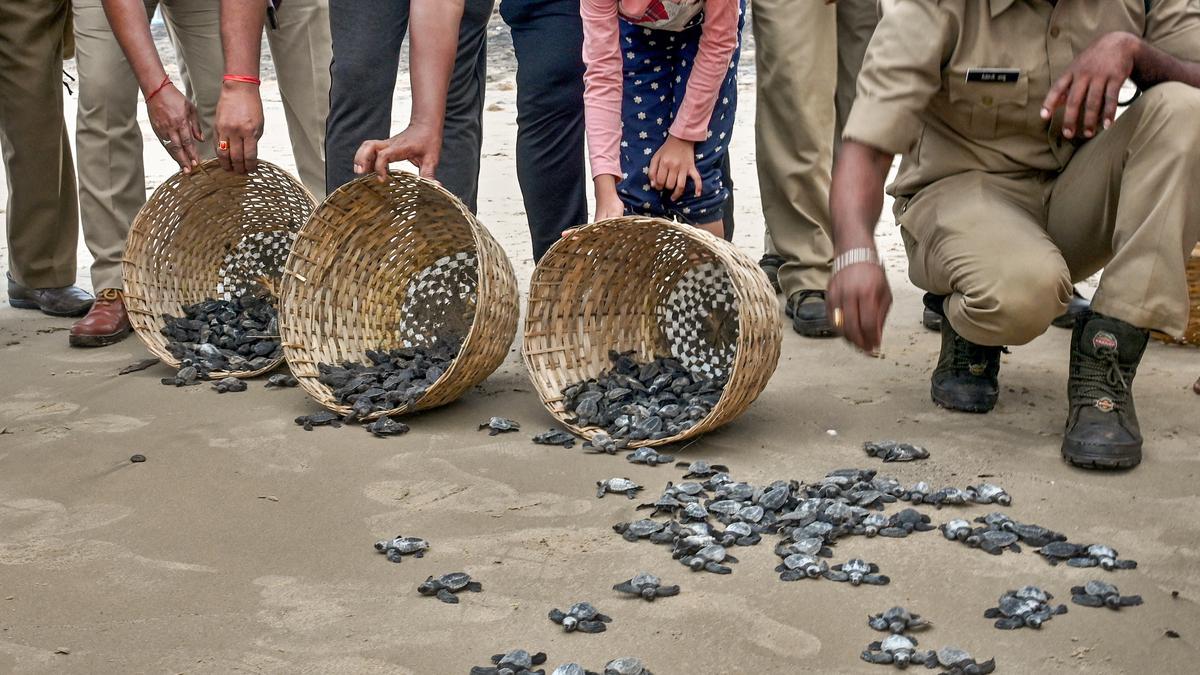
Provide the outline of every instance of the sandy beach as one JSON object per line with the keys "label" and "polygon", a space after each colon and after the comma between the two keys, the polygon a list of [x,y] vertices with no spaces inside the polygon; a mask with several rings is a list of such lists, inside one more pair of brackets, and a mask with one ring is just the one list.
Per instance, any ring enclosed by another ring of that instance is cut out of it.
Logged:
{"label": "sandy beach", "polygon": [[[836,545],[834,561],[861,556],[879,564],[893,581],[884,587],[778,580],[773,542],[736,551],[741,561],[728,577],[692,572],[673,561],[663,547],[623,541],[610,527],[634,518],[635,500],[595,497],[595,481],[625,475],[646,486],[650,501],[683,471],[530,443],[531,435],[554,424],[527,380],[517,347],[490,379],[452,405],[408,418],[411,434],[379,440],[356,428],[301,430],[292,419],[319,409],[298,389],[269,391],[256,379],[245,393],[219,395],[206,386],[176,389],[160,386],[166,366],[118,377],[117,370],[147,355],[138,339],[96,351],[67,348],[68,321],[2,306],[0,318],[0,673],[464,673],[493,654],[517,647],[549,653],[548,667],[575,660],[595,671],[617,656],[639,656],[656,675],[748,673],[887,673],[858,659],[863,647],[882,636],[866,627],[866,616],[902,604],[936,624],[920,637],[922,647],[957,645],[1011,673],[1191,673],[1200,657],[1200,398],[1190,390],[1200,370],[1200,351],[1151,343],[1135,385],[1147,459],[1130,473],[1094,473],[1068,467],[1060,458],[1069,332],[1055,329],[1004,357],[1000,405],[986,417],[947,413],[929,402],[929,375],[940,340],[920,326],[920,292],[908,283],[898,230],[888,217],[878,231],[896,298],[881,360],[863,357],[841,341],[809,341],[786,329],[779,368],[759,400],[736,422],[676,452],[682,458],[727,463],[736,478],[759,484],[781,479],[815,480],[837,467],[876,468],[908,485],[917,479],[961,487],[987,479],[1013,494],[1009,515],[1067,533],[1073,541],[1106,543],[1139,563],[1137,570],[1110,572],[1050,566],[1031,550],[992,557],[925,532],[905,539],[847,538]],[[515,83],[508,31],[497,18],[493,27],[479,214],[511,257],[524,294],[533,266],[514,165]],[[1039,630],[999,631],[982,614],[1006,590],[1034,583],[1068,602],[1069,588],[1095,577],[1145,597],[1145,605],[1116,612],[1075,606]],[[764,233],[754,164],[752,44],[743,55],[740,108],[733,144],[739,246],[757,259]],[[267,123],[260,156],[293,169],[278,88],[264,82]],[[415,593],[428,574],[467,571],[485,587],[453,607]],[[566,634],[545,615],[582,599],[615,618],[602,635]],[[644,569],[682,586],[681,595],[651,603],[616,595],[610,587]],[[863,455],[862,442],[888,438],[919,443],[933,454],[926,462],[884,465]],[[427,538],[433,545],[426,557],[392,565],[372,549],[373,541],[399,533]],[[143,120],[150,189],[175,171]],[[522,432],[491,437],[475,428],[493,414],[520,420]],[[927,511],[935,524],[995,510],[974,506]],[[408,112],[407,91],[399,87],[394,105],[398,130]],[[88,258],[80,240],[80,283],[86,286]],[[74,126],[75,98],[67,97],[66,116]]]}

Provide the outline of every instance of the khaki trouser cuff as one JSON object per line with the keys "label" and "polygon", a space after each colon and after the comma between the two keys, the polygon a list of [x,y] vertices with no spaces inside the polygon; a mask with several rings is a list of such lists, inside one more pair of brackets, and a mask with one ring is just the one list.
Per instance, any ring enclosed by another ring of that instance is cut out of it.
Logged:
{"label": "khaki trouser cuff", "polygon": [[1187,308],[1182,308],[1176,312],[1153,311],[1106,297],[1102,289],[1094,295],[1091,305],[1093,311],[1125,322],[1145,330],[1156,330],[1178,338],[1185,332],[1187,323]]}

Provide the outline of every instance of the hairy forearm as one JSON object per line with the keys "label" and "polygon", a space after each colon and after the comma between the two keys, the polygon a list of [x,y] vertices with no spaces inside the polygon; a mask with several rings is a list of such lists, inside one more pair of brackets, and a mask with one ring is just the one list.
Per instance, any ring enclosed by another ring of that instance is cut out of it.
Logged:
{"label": "hairy forearm", "polygon": [[103,0],[103,5],[107,19],[126,57],[144,95],[148,95],[158,88],[166,75],[150,30],[148,17],[142,0]]}
{"label": "hairy forearm", "polygon": [[1159,49],[1140,38],[1135,38],[1132,80],[1143,90],[1165,82],[1178,82],[1200,88],[1200,64],[1179,59]]}
{"label": "hairy forearm", "polygon": [[221,0],[220,13],[220,28],[225,64],[225,73],[258,77],[261,49],[261,37],[266,14],[266,0]]}
{"label": "hairy forearm", "polygon": [[410,124],[434,126],[440,130],[444,120],[447,94],[457,48],[459,26],[463,12],[464,0],[412,0],[409,19],[411,41],[410,56],[410,82],[412,93],[412,107]]}
{"label": "hairy forearm", "polygon": [[871,146],[852,141],[845,141],[841,147],[834,171],[830,197],[833,238],[836,250],[843,251],[855,248],[873,246],[874,231],[882,210],[884,198],[884,185],[894,157]]}

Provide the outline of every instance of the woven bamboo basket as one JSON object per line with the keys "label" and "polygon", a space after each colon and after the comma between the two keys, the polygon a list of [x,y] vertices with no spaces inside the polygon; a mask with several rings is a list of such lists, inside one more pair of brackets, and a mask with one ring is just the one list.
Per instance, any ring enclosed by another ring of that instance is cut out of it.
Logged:
{"label": "woven bamboo basket", "polygon": [[1181,338],[1181,342],[1195,346],[1200,346],[1200,244],[1197,244],[1193,251],[1186,270],[1190,300],[1190,315],[1188,324],[1184,334]]}
{"label": "woven bamboo basket", "polygon": [[[299,181],[273,164],[260,160],[257,170],[245,176],[225,171],[215,159],[204,162],[190,174],[177,173],[159,186],[136,216],[128,236],[123,261],[126,306],[135,332],[151,353],[177,369],[181,363],[166,350],[167,339],[160,331],[164,324],[163,313],[181,317],[183,306],[209,299],[231,299],[246,293],[263,291],[275,295],[295,235],[316,206],[315,200]],[[253,377],[274,369],[283,359],[276,359],[268,367],[254,371],[212,372],[211,377]]]}
{"label": "woven bamboo basket", "polygon": [[458,199],[435,183],[409,173],[392,173],[387,183],[367,175],[336,190],[318,207],[298,236],[287,265],[281,293],[280,327],[286,361],[306,392],[326,409],[342,414],[350,412],[318,378],[319,363],[367,362],[365,351],[428,345],[441,338],[463,340],[455,361],[421,398],[409,405],[373,414],[370,419],[437,407],[451,402],[492,373],[503,361],[513,344],[518,316],[518,289],[513,269],[502,247]]}
{"label": "woven bamboo basket", "polygon": [[691,371],[727,377],[727,384],[720,400],[707,417],[688,430],[669,438],[631,443],[631,447],[675,443],[715,429],[742,414],[761,392],[778,364],[782,337],[775,292],[757,264],[733,245],[695,227],[652,218],[622,217],[583,227],[556,243],[539,263],[531,280],[522,352],[532,382],[544,405],[565,427],[588,439],[599,429],[574,426],[562,403],[561,390],[611,368],[609,351],[636,351],[636,359],[647,360],[660,356],[675,356]]}

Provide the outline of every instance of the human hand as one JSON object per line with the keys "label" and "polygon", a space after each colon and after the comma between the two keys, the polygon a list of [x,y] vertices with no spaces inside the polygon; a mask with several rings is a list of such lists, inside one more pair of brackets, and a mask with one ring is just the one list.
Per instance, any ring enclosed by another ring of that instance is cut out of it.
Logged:
{"label": "human hand", "polygon": [[257,169],[257,141],[262,136],[264,121],[262,104],[257,85],[238,81],[224,81],[219,99],[214,126],[217,145],[217,155],[223,168],[242,175]]}
{"label": "human hand", "polygon": [[883,326],[892,303],[892,296],[883,265],[871,263],[859,263],[845,267],[831,277],[827,292],[827,309],[836,329],[840,330],[842,336],[868,354],[876,353],[882,342]]}
{"label": "human hand", "polygon": [[1062,135],[1067,139],[1075,138],[1082,124],[1082,137],[1093,138],[1099,123],[1106,130],[1115,119],[1121,86],[1133,71],[1136,54],[1142,39],[1130,33],[1114,32],[1102,36],[1078,56],[1052,86],[1043,103],[1041,116],[1044,121],[1050,121],[1058,109],[1064,108]]}
{"label": "human hand", "polygon": [[167,152],[179,165],[185,174],[200,163],[194,142],[204,140],[199,121],[196,106],[172,84],[168,83],[147,101],[147,111],[152,128]]}
{"label": "human hand", "polygon": [[624,215],[624,205],[617,192],[615,176],[605,174],[596,177],[594,181],[595,186],[596,209],[594,222],[615,218]]}
{"label": "human hand", "polygon": [[417,166],[420,176],[433,180],[439,162],[442,139],[441,126],[437,126],[411,123],[404,131],[386,140],[368,140],[361,145],[354,158],[354,172],[361,175],[374,171],[381,183],[388,179],[388,165],[393,162],[408,161]]}
{"label": "human hand", "polygon": [[683,196],[688,178],[693,180],[695,196],[701,196],[702,181],[695,165],[694,154],[694,143],[670,135],[652,158],[648,173],[651,186],[657,190],[672,190],[671,199],[676,201]]}

